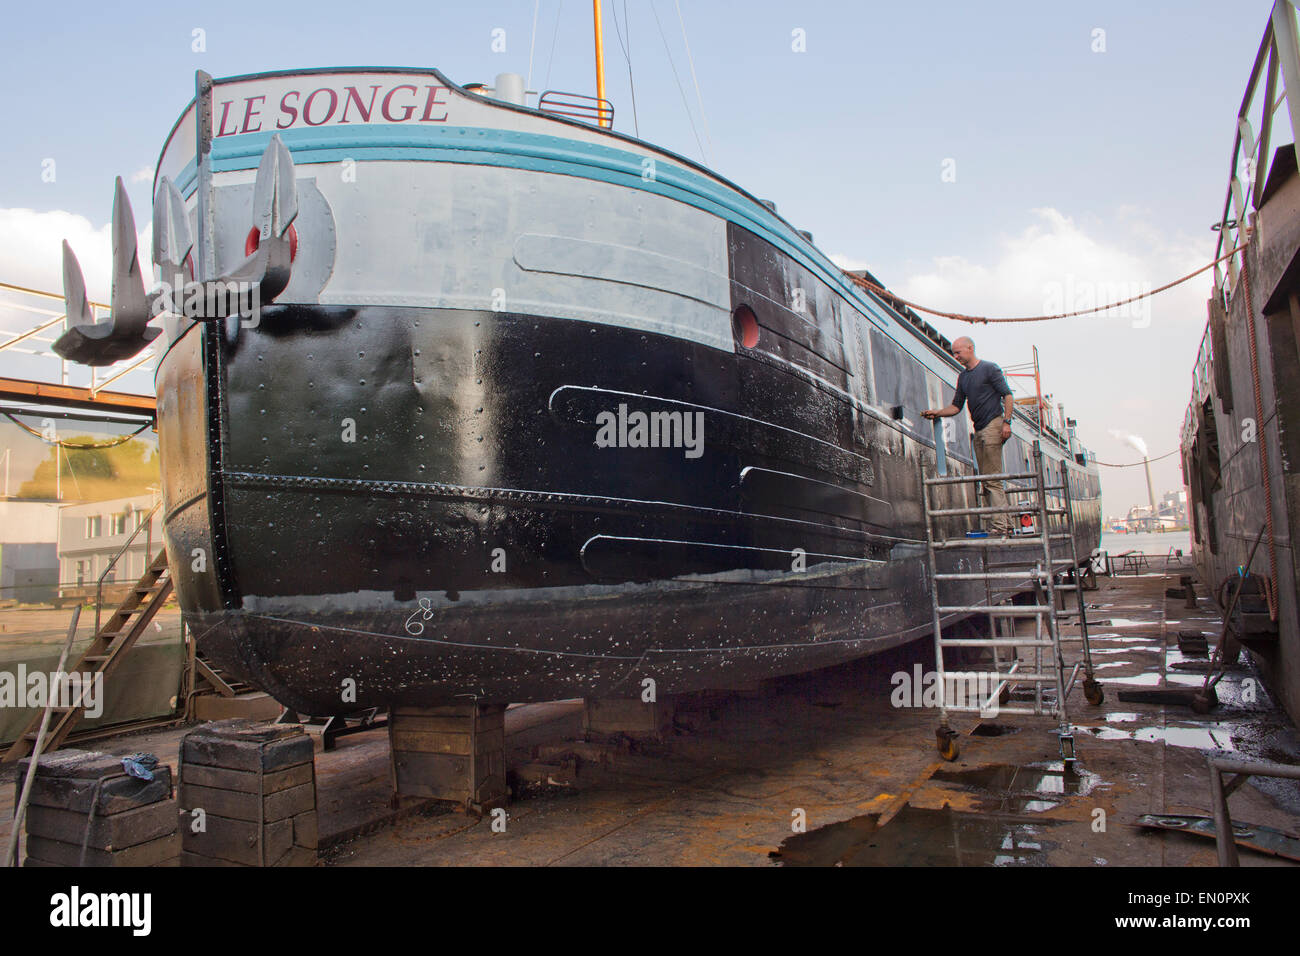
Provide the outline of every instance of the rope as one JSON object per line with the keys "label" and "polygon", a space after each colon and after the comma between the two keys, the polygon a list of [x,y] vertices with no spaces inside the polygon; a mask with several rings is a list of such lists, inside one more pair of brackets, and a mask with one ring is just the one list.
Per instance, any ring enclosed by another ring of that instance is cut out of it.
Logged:
{"label": "rope", "polygon": [[0,412],[5,417],[28,433],[36,437],[47,444],[74,450],[89,450],[111,448],[124,444],[151,426],[152,422],[146,422],[134,431],[105,442],[85,443],[75,443],[57,439],[52,441],[48,440],[38,431],[20,421],[8,412]]}
{"label": "rope", "polygon": [[1177,449],[1163,455],[1153,458],[1146,459],[1142,461],[1123,464],[1117,464],[1095,461],[1093,462],[1100,466],[1116,468],[1134,467],[1148,463],[1158,461],[1179,453]]}
{"label": "rope", "polygon": [[1245,247],[1237,247],[1213,261],[1182,277],[1150,291],[1099,307],[1057,314],[1022,317],[996,317],[979,316],[936,310],[902,298],[871,281],[847,271],[843,273],[857,285],[888,300],[934,316],[956,320],[974,324],[1039,322],[1101,313],[1158,294],[1193,278],[1229,258]]}
{"label": "rope", "polygon": [[[1272,493],[1270,475],[1267,437],[1260,434],[1256,443],[1259,449],[1261,474],[1264,491],[1264,503],[1269,542],[1270,578],[1265,590],[1271,620],[1277,621],[1278,609],[1274,583],[1278,578],[1274,530]],[[1264,419],[1260,382],[1255,315],[1247,265],[1247,254],[1242,246],[1241,279],[1246,299],[1245,303],[1248,323],[1253,394],[1257,421]]]}

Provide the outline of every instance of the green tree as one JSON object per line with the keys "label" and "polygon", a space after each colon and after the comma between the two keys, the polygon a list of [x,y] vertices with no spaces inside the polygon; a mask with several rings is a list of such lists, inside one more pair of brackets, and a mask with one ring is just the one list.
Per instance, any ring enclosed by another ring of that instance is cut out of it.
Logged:
{"label": "green tree", "polygon": [[[150,486],[157,486],[160,479],[158,456],[152,443],[134,438],[122,444],[105,448],[50,447],[49,456],[37,466],[31,479],[19,486],[17,498],[55,498],[57,466],[63,497],[92,501],[145,494]],[[85,435],[62,439],[70,445],[102,443],[103,437]]]}

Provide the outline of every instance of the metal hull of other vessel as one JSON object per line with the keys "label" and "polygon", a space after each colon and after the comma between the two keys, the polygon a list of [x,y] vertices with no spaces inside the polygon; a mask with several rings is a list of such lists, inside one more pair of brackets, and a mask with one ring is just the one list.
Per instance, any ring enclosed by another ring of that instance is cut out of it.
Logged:
{"label": "metal hull of other vessel", "polygon": [[[367,706],[639,695],[647,677],[661,694],[720,687],[861,658],[930,631],[920,484],[922,470],[973,471],[966,420],[945,436],[918,413],[947,402],[958,370],[938,340],[852,285],[813,245],[765,205],[707,170],[636,140],[468,93],[431,71],[359,69],[254,76],[218,82],[214,97],[213,232],[218,267],[243,255],[256,159],[277,126],[296,164],[300,210],[292,281],[254,323],[168,321],[169,344],[157,375],[167,546],[183,610],[206,655],[300,711],[327,715]],[[1066,443],[1043,440],[1049,475],[1072,483],[1080,555],[1098,546],[1100,521],[1096,466],[1076,460]],[[160,163],[194,208],[193,105],[170,137]],[[1019,419],[1005,455],[1009,470],[1027,464],[1036,429]],[[964,490],[943,490],[952,508],[975,505]],[[976,570],[981,557],[951,555],[951,568]]]}

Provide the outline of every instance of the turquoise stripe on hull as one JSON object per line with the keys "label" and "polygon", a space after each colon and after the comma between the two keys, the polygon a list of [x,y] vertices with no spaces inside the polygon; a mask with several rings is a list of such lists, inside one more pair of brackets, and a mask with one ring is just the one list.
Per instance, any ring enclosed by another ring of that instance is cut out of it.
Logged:
{"label": "turquoise stripe on hull", "polygon": [[[429,161],[487,165],[574,176],[647,191],[703,210],[758,234],[825,281],[930,370],[947,380],[955,381],[955,370],[935,359],[932,352],[842,274],[834,264],[765,207],[715,181],[656,157],[653,180],[643,174],[645,156],[603,145],[538,134],[479,127],[415,127],[370,125],[286,130],[279,133],[298,164],[337,162],[347,157],[359,161]],[[256,169],[271,133],[252,133],[214,139],[212,158],[214,172]],[[187,198],[195,189],[196,167],[192,160],[178,176],[177,186]]]}

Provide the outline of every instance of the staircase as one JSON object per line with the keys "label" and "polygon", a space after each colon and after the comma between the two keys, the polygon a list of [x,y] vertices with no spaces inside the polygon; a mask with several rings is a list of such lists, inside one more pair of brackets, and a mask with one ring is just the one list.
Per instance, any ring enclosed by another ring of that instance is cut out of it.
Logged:
{"label": "staircase", "polygon": [[[119,606],[98,630],[84,654],[67,672],[90,675],[91,680],[105,682],[140,636],[172,592],[172,581],[168,571],[166,554],[164,549],[156,555],[146,571]],[[51,692],[51,723],[41,747],[42,753],[57,749],[73,731],[85,714],[84,691],[77,701],[66,704],[54,704],[55,695]],[[0,762],[11,763],[33,754],[44,710],[34,715],[27,728],[10,747]]]}

